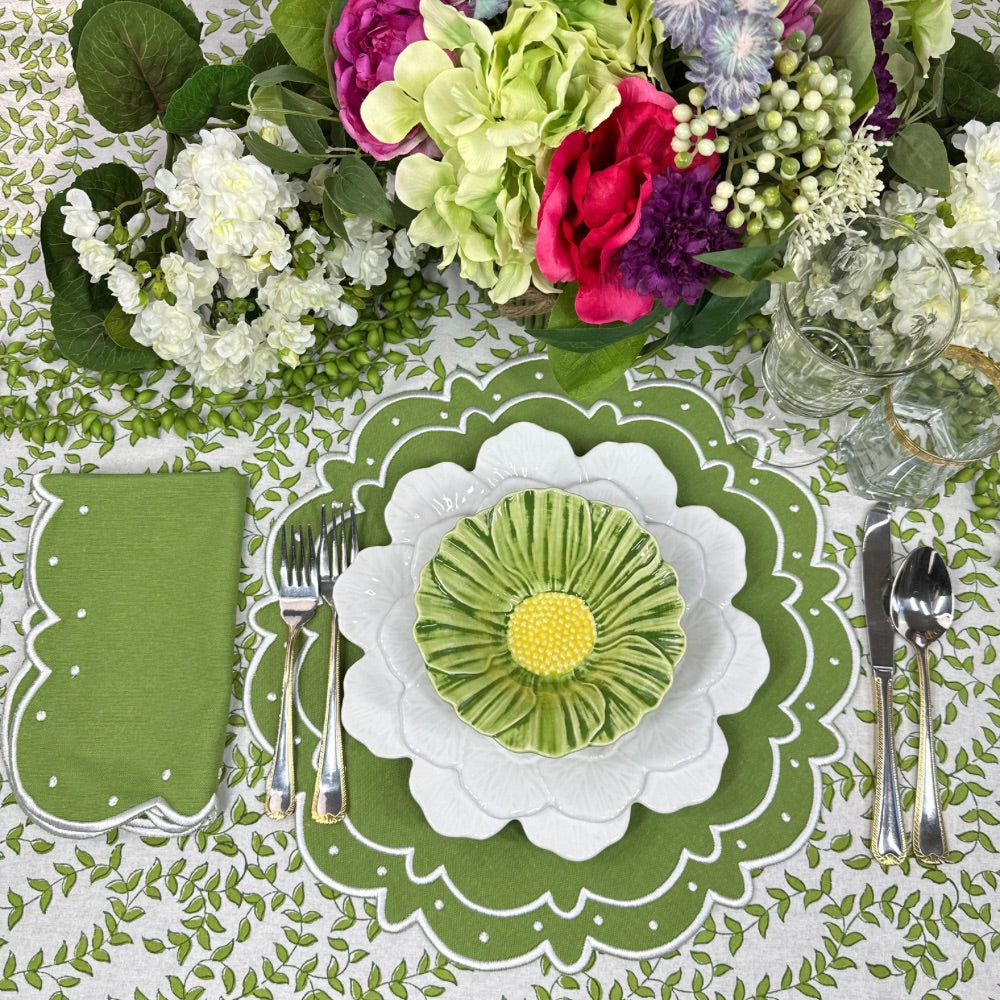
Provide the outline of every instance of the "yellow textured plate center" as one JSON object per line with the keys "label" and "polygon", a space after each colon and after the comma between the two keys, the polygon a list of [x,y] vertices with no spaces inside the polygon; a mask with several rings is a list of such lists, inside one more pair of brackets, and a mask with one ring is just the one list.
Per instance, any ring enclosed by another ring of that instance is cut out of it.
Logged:
{"label": "yellow textured plate center", "polygon": [[568,673],[580,665],[593,649],[596,639],[596,628],[593,616],[585,602],[576,595],[558,592],[543,592],[527,598],[519,603],[512,612],[507,626],[507,642],[511,654],[520,666],[540,676],[552,676]]}

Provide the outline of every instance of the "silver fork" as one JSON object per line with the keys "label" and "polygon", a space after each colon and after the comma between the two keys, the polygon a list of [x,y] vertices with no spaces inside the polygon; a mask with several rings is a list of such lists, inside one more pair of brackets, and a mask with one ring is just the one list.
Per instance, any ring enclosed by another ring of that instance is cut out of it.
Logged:
{"label": "silver fork", "polygon": [[284,818],[294,811],[295,786],[292,724],[293,708],[295,651],[301,629],[314,615],[319,602],[319,587],[312,528],[308,527],[305,535],[301,526],[291,528],[286,540],[286,528],[282,525],[280,545],[279,604],[281,616],[288,628],[281,694],[280,719],[273,760],[265,792],[265,811],[270,818]]}
{"label": "silver fork", "polygon": [[326,507],[322,508],[319,545],[319,596],[331,608],[331,635],[326,708],[312,807],[312,817],[320,823],[334,823],[344,818],[346,811],[346,795],[340,714],[341,689],[339,668],[340,652],[340,631],[333,595],[334,584],[358,550],[358,537],[354,506],[336,512],[331,506],[329,524]]}

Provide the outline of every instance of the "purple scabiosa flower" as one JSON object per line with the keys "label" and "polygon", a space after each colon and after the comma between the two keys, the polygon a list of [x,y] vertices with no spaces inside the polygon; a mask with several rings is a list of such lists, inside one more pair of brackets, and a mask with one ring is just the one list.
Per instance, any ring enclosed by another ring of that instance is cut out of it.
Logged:
{"label": "purple scabiosa flower", "polygon": [[735,248],[740,245],[739,236],[726,224],[725,215],[711,208],[711,199],[717,185],[710,167],[702,165],[686,171],[668,171],[653,178],[651,196],[642,209],[638,230],[618,253],[619,272],[623,286],[660,299],[670,308],[682,301],[692,305],[700,297],[711,279],[727,272],[694,259],[699,254]]}
{"label": "purple scabiosa flower", "polygon": [[[885,42],[890,32],[893,12],[880,0],[869,0],[872,34],[876,55],[873,70],[878,96],[877,103],[865,120],[875,140],[886,140],[892,137],[898,129],[899,119],[892,115],[896,109],[897,95],[897,87],[887,67],[888,55],[885,49]],[[860,126],[860,121],[855,124],[854,131]]]}
{"label": "purple scabiosa flower", "polygon": [[688,79],[703,86],[706,93],[705,106],[736,112],[759,96],[763,84],[770,81],[776,41],[772,28],[773,18],[738,10],[718,18],[708,26],[699,41],[700,55],[690,60]]}
{"label": "purple scabiosa flower", "polygon": [[803,31],[807,37],[813,33],[814,21],[820,10],[815,0],[787,0],[778,15],[783,24],[783,37],[786,38],[797,30]]}
{"label": "purple scabiosa flower", "polygon": [[702,36],[715,18],[721,13],[722,0],[653,0],[653,14],[663,22],[665,32],[674,48],[690,51],[699,47]]}

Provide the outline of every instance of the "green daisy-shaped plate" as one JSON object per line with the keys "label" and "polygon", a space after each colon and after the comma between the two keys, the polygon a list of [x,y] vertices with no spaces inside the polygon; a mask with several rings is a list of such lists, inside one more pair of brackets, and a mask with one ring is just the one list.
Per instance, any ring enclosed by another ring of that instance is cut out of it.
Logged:
{"label": "green daisy-shaped plate", "polygon": [[662,559],[657,544],[628,511],[553,489],[531,489],[509,495],[494,506],[462,521],[444,537],[436,555],[424,567],[416,594],[417,618],[414,633],[435,688],[466,723],[511,750],[559,757],[590,745],[606,745],[635,727],[664,697],[686,643],[680,623],[684,608],[673,569]]}

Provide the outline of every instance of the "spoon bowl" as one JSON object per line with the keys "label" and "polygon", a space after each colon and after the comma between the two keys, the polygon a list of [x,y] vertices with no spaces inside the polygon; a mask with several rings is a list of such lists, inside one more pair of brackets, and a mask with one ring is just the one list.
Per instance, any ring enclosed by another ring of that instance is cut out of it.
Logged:
{"label": "spoon bowl", "polygon": [[934,549],[921,546],[912,551],[898,571],[892,586],[889,603],[890,618],[895,629],[915,649],[920,689],[920,709],[918,765],[912,834],[914,854],[926,863],[939,864],[946,860],[947,850],[942,822],[936,770],[936,759],[930,699],[930,677],[927,659],[927,648],[944,635],[953,623],[953,596],[951,580],[944,560]]}

